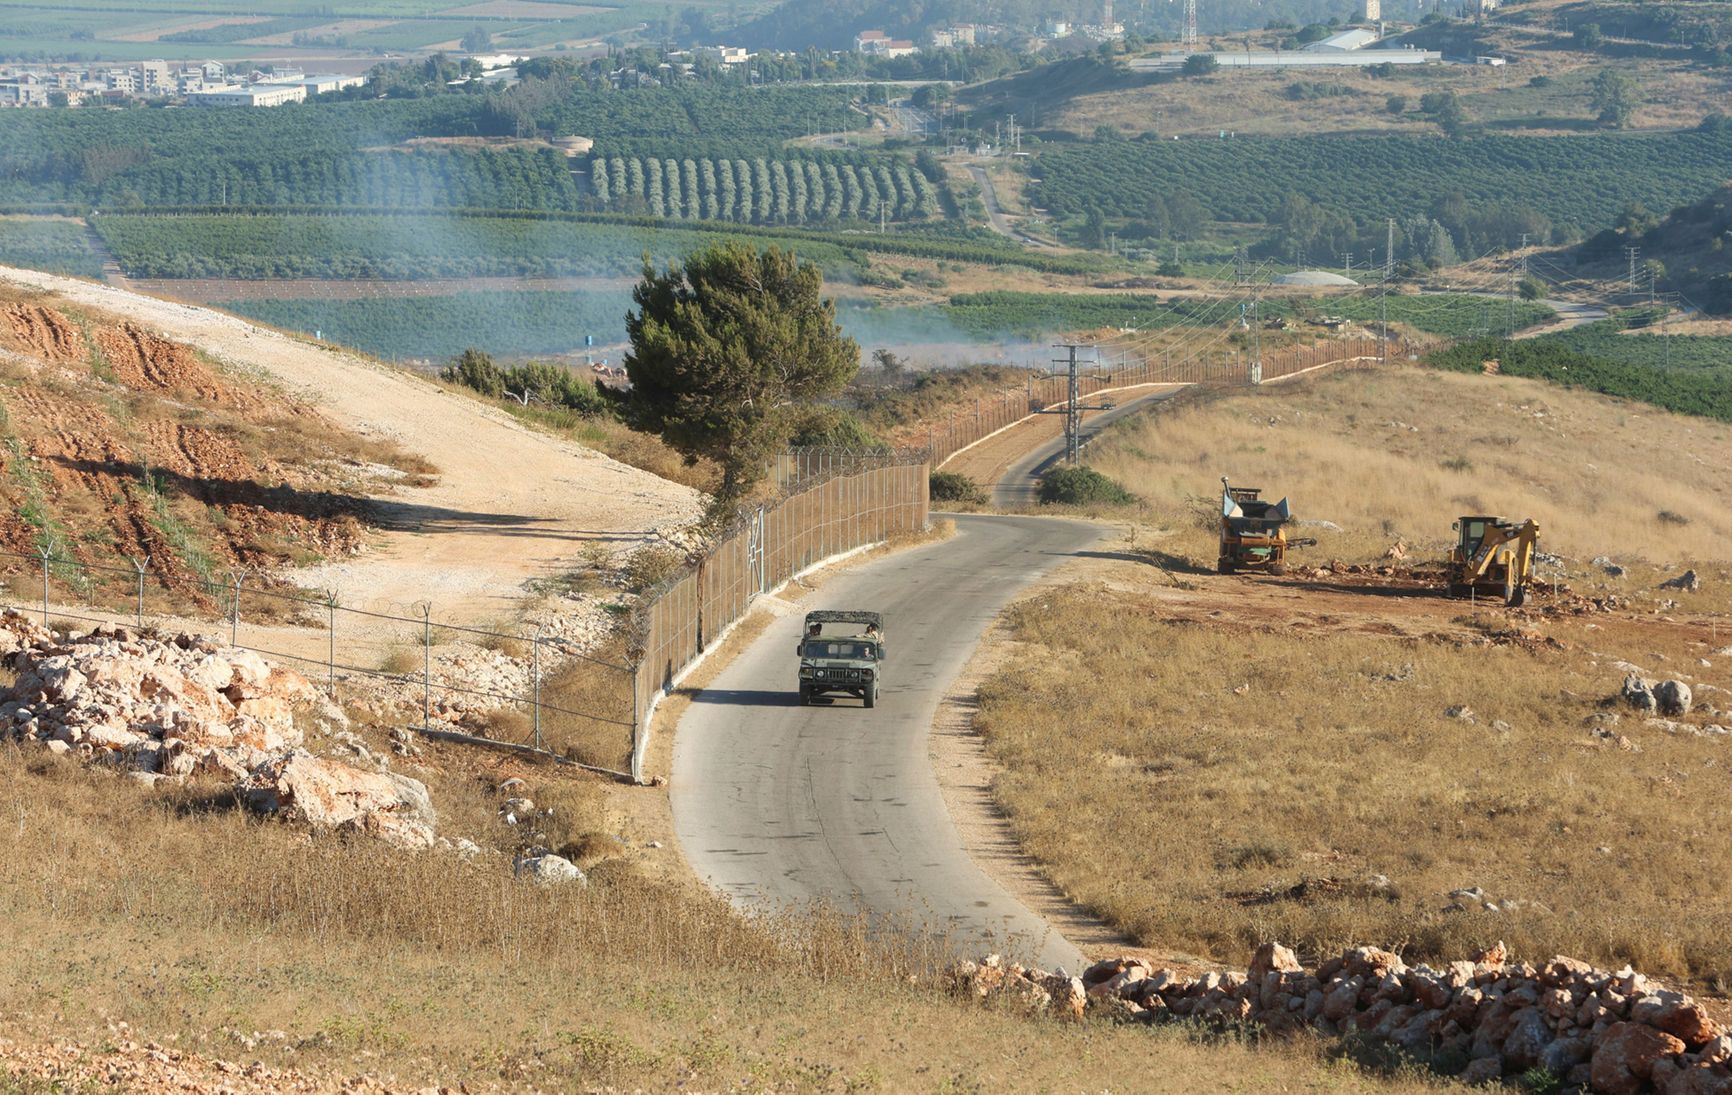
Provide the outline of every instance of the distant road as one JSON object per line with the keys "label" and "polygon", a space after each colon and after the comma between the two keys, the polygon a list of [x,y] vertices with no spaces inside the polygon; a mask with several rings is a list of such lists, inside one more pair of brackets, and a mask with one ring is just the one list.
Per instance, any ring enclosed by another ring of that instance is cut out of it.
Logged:
{"label": "distant road", "polygon": [[863,608],[884,613],[889,650],[884,691],[873,711],[850,699],[809,707],[798,704],[796,647],[802,626],[798,614],[778,619],[695,697],[676,730],[671,791],[675,828],[683,850],[699,876],[747,909],[768,910],[817,901],[865,914],[888,926],[924,925],[968,956],[999,950],[1079,972],[1081,952],[997,884],[971,859],[946,807],[929,758],[928,737],[939,704],[992,621],[1026,584],[1098,541],[1102,529],[1075,520],[957,515],[957,536],[867,563],[829,579],[808,608]]}
{"label": "distant road", "polygon": [[[1040,479],[1064,457],[1065,441],[1062,435],[1012,463],[1002,476],[991,486],[993,503],[999,509],[1020,509],[1037,505]],[[1111,409],[1094,413],[1092,417],[1085,417],[1080,430],[1082,442],[1086,444],[1113,422],[1177,395],[1184,387],[1178,386],[1127,400]],[[1094,401],[1085,396],[1085,403]]]}
{"label": "distant road", "polygon": [[983,202],[986,208],[991,228],[996,232],[1023,244],[1037,248],[1045,248],[1049,245],[1014,228],[1004,215],[998,201],[994,185],[985,170],[978,166],[970,165],[969,170],[981,190]]}

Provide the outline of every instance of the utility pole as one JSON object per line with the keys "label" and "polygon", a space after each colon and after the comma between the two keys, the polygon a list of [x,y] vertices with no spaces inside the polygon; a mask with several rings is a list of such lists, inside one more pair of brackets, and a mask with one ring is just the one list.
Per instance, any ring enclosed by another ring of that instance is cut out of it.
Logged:
{"label": "utility pole", "polygon": [[886,226],[886,204],[881,198],[878,203],[878,208],[880,223],[880,235],[885,234]]}
{"label": "utility pole", "polygon": [[1080,401],[1078,350],[1095,348],[1076,344],[1057,344],[1055,348],[1067,352],[1064,357],[1054,359],[1054,364],[1064,368],[1068,383],[1065,405],[1065,460],[1074,466],[1080,457],[1082,411],[1106,409],[1106,405],[1084,406]]}
{"label": "utility pole", "polygon": [[1353,252],[1349,251],[1344,253],[1345,275],[1350,281],[1352,276],[1352,264]]}
{"label": "utility pole", "polygon": [[1184,25],[1182,35],[1182,44],[1187,47],[1195,47],[1198,42],[1197,13],[1197,0],[1185,0],[1184,19]]}
{"label": "utility pole", "polygon": [[1251,384],[1260,385],[1262,381],[1262,367],[1260,349],[1260,332],[1262,326],[1260,320],[1260,298],[1254,297],[1252,301],[1252,336],[1253,348],[1249,379]]}
{"label": "utility pole", "polygon": [[1513,337],[1514,326],[1514,314],[1516,295],[1516,270],[1513,264],[1508,274],[1507,285],[1507,304],[1506,337]]}
{"label": "utility pole", "polygon": [[1245,282],[1245,271],[1248,260],[1246,249],[1242,244],[1234,250],[1235,286],[1243,286]]}
{"label": "utility pole", "polygon": [[1379,303],[1381,335],[1379,345],[1380,364],[1388,365],[1388,343],[1389,339],[1387,309],[1388,286],[1393,270],[1393,252],[1395,228],[1395,219],[1391,216],[1387,221],[1387,234],[1386,253],[1380,290]]}
{"label": "utility pole", "polygon": [[1633,245],[1626,245],[1623,249],[1626,255],[1628,264],[1628,281],[1629,291],[1633,294],[1638,291],[1636,268],[1636,263],[1640,248]]}

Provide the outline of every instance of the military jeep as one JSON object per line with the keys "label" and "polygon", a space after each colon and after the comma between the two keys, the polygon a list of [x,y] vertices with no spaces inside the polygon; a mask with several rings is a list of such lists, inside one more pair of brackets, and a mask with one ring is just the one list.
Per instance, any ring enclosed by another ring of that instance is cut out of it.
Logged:
{"label": "military jeep", "polygon": [[839,694],[859,697],[866,708],[873,708],[879,696],[883,663],[886,655],[882,618],[880,613],[832,610],[809,612],[805,618],[805,630],[799,645],[799,696],[802,705],[811,704],[816,697]]}

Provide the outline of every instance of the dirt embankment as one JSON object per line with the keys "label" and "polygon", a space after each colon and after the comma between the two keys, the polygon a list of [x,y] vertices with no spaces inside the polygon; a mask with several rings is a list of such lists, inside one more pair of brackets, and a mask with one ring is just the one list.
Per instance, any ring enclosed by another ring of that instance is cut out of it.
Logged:
{"label": "dirt embankment", "polygon": [[[396,454],[416,479],[390,474],[366,476],[363,455],[344,467],[346,478],[299,501],[362,506],[384,529],[366,554],[302,568],[291,575],[298,584],[336,590],[348,606],[389,609],[429,600],[438,618],[481,622],[510,614],[523,602],[526,581],[569,572],[587,546],[616,551],[653,540],[659,532],[686,526],[702,512],[699,493],[532,428],[496,408],[368,359],[298,339],[229,315],[52,275],[3,267],[0,281],[57,293],[63,307],[99,310],[194,350],[200,363],[215,363],[229,391],[288,392],[273,406],[303,404],[318,412],[318,431],[298,419],[285,436],[314,431],[322,442],[351,453],[373,449]],[[270,483],[277,468],[254,456],[260,475]],[[317,552],[295,551],[299,561],[313,563]],[[248,430],[235,431],[245,447]]]}
{"label": "dirt embankment", "polygon": [[[0,494],[9,504],[0,520],[0,550],[28,556],[52,541],[57,555],[87,565],[125,565],[123,557],[147,559],[166,591],[198,601],[208,600],[207,582],[217,569],[271,570],[285,563],[352,554],[364,544],[364,499],[336,490],[331,467],[369,459],[392,463],[390,451],[355,452],[317,412],[275,391],[247,387],[219,374],[194,351],[137,323],[89,316],[39,301],[15,299],[0,305],[0,394],[5,436],[0,449]],[[0,559],[8,571],[28,570],[29,563]]]}

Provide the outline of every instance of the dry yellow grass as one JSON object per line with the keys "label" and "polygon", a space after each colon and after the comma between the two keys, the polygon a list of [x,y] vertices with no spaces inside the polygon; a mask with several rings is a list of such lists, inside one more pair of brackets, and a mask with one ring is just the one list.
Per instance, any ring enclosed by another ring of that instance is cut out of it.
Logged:
{"label": "dry yellow grass", "polygon": [[[922,980],[918,954],[870,945],[854,921],[821,917],[752,925],[737,918],[720,899],[639,880],[616,859],[594,868],[589,889],[546,891],[513,882],[502,858],[398,853],[368,842],[307,841],[290,828],[251,820],[193,792],[151,793],[112,773],[0,747],[0,784],[7,788],[0,838],[0,911],[10,939],[36,942],[0,950],[0,1012],[9,1038],[101,1037],[105,1021],[129,1022],[136,1038],[317,1072],[553,1090],[668,1088],[779,1090],[1390,1090],[1379,1080],[1310,1046],[1259,1049],[1235,1043],[1200,1044],[1186,1031],[1028,1020],[949,999]],[[485,837],[492,807],[477,782],[452,779],[437,785],[448,831]],[[538,789],[537,797],[587,816],[593,788]],[[286,1037],[245,1049],[232,1033],[280,1029]],[[1419,1081],[1398,1079],[1394,1090],[1418,1090]]]}
{"label": "dry yellow grass", "polygon": [[[1634,751],[1595,735],[1591,721],[1624,677],[1614,658],[1726,687],[1732,670],[1711,655],[1710,623],[1670,624],[1648,615],[1514,619],[1448,602],[1209,576],[1175,589],[1149,567],[1109,563],[1110,587],[1073,585],[1012,608],[1013,634],[1027,646],[983,688],[978,725],[1002,770],[994,788],[1024,847],[1064,890],[1149,946],[1242,962],[1257,942],[1276,937],[1317,956],[1357,942],[1398,947],[1414,958],[1459,958],[1501,937],[1525,960],[1563,953],[1725,988],[1732,983],[1732,945],[1722,927],[1732,915],[1732,849],[1721,836],[1732,823],[1728,738],[1669,734],[1627,714],[1609,730],[1626,735]],[[1551,632],[1565,644],[1484,645],[1475,639],[1515,624]],[[1503,910],[1445,911],[1455,890],[1478,886]],[[1445,715],[1456,704],[1471,707],[1471,721]]]}
{"label": "dry yellow grass", "polygon": [[[1453,91],[1459,96],[1470,123],[1539,135],[1572,135],[1593,129],[1588,83],[1606,60],[1595,55],[1553,50],[1554,38],[1509,30],[1504,40],[1522,54],[1518,64],[1502,67],[1435,65],[1398,69],[1388,78],[1353,69],[1224,69],[1214,77],[1090,94],[1051,104],[1050,125],[1085,137],[1105,123],[1125,134],[1199,134],[1211,137],[1223,130],[1242,135],[1289,136],[1326,133],[1438,134],[1434,119],[1418,110],[1420,98],[1428,92]],[[1718,107],[1723,93],[1716,75],[1679,60],[1620,59],[1617,63],[1641,87],[1643,100],[1630,122],[1635,129],[1689,128]],[[1290,85],[1321,83],[1339,85],[1349,92],[1318,99],[1295,99],[1287,93]],[[1402,95],[1408,102],[1401,114],[1390,114],[1385,103],[1390,95]],[[1541,74],[1555,83],[1543,92],[1527,83]],[[1241,50],[1243,41],[1219,39],[1218,48]]]}
{"label": "dry yellow grass", "polygon": [[[1374,557],[1399,536],[1441,559],[1457,516],[1479,512],[1539,521],[1541,550],[1587,560],[1599,555],[1661,563],[1732,559],[1732,429],[1720,423],[1524,379],[1453,374],[1397,366],[1386,371],[1356,370],[1307,382],[1195,398],[1119,425],[1088,451],[1087,462],[1140,496],[1152,519],[1182,532],[1175,547],[1212,566],[1220,476],[1291,499],[1297,517],[1334,521],[1345,533],[1317,532],[1322,543],[1301,558]],[[1685,525],[1660,518],[1662,511],[1683,517]]]}

